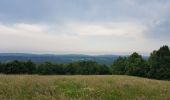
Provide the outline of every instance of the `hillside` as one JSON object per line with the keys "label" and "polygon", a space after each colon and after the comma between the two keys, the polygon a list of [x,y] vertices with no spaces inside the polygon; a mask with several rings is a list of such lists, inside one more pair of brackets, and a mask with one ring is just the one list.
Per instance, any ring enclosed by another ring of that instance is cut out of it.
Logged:
{"label": "hillside", "polygon": [[88,60],[95,61],[101,64],[105,64],[109,65],[113,63],[114,60],[118,58],[118,56],[116,55],[99,55],[95,56],[85,55],[69,54],[65,55],[61,55],[45,54],[32,54],[16,53],[0,53],[0,62],[6,62],[16,60],[24,61],[31,60],[36,63],[42,63],[48,61],[54,63],[62,64],[65,63],[69,63],[75,61],[85,60],[86,61]]}
{"label": "hillside", "polygon": [[154,80],[142,78],[127,76],[120,76],[116,75],[102,76],[48,76],[28,75],[0,75],[0,99],[3,100],[31,100],[29,99],[38,100],[78,100],[126,100],[169,100],[170,98],[170,82],[168,81],[164,81]]}

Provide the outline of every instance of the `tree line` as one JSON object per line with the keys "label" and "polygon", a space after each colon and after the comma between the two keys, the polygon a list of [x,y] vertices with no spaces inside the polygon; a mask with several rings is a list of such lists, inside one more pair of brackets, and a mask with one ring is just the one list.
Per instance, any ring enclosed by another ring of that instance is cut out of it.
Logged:
{"label": "tree line", "polygon": [[78,61],[67,64],[55,64],[50,62],[46,62],[41,64],[36,64],[31,61],[32,60],[26,61],[21,61],[16,60],[6,63],[0,63],[0,73],[5,74],[34,74],[51,75],[74,75],[78,74],[85,75],[98,75],[111,74],[110,70],[111,71],[109,66],[99,64],[93,61]]}
{"label": "tree line", "polygon": [[119,74],[137,76],[152,78],[157,79],[161,79],[170,80],[170,51],[168,46],[163,46],[158,50],[156,50],[151,53],[148,59],[149,60],[144,60],[141,55],[140,55],[137,53],[136,52],[131,55],[128,57],[119,57],[116,61],[115,60],[112,66],[112,73],[115,74]]}
{"label": "tree line", "polygon": [[145,60],[142,56],[135,52],[129,56],[127,57],[120,57],[116,60],[115,60],[111,66],[106,65],[102,64],[98,64],[97,62],[91,61],[79,61],[73,62],[66,64],[56,64],[49,62],[45,62],[41,64],[36,64],[31,61],[32,60],[26,61],[21,61],[15,60],[10,62],[4,63],[0,63],[0,73],[3,74],[31,74],[50,75],[102,75],[109,74],[107,75],[113,74],[128,75],[146,77],[150,78],[159,79],[170,80],[170,51],[168,46],[163,46],[158,50],[156,50],[152,52],[147,60]]}

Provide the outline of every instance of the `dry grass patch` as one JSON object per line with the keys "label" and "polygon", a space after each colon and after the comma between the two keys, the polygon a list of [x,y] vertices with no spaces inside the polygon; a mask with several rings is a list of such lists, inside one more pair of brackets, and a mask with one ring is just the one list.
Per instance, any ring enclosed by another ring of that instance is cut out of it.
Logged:
{"label": "dry grass patch", "polygon": [[50,76],[28,75],[0,75],[0,100],[170,100],[170,82],[168,81],[161,81],[142,78],[136,77],[127,76],[115,75],[103,75],[99,76],[95,75],[87,76],[80,75],[72,76]]}

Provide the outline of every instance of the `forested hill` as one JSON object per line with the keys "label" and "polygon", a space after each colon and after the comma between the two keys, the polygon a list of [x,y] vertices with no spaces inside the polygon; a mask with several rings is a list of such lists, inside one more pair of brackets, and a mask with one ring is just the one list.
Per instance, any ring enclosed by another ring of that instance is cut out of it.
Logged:
{"label": "forested hill", "polygon": [[42,63],[48,61],[54,63],[62,64],[63,63],[69,63],[75,61],[80,61],[85,60],[85,61],[89,60],[92,61],[96,61],[97,63],[110,65],[111,64],[112,64],[114,60],[118,58],[118,55],[99,55],[95,56],[85,55],[80,55],[72,54],[64,55],[60,55],[44,54],[33,54],[17,53],[0,53],[0,62],[7,62],[15,60],[24,61],[30,60],[36,63]]}

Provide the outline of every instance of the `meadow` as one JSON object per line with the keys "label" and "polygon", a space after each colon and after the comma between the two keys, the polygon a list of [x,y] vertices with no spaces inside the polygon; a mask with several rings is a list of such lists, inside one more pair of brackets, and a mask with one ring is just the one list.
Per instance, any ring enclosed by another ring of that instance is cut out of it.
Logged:
{"label": "meadow", "polygon": [[129,76],[117,75],[86,75],[64,76],[58,75],[60,76],[54,75],[49,76],[35,75],[0,75],[0,100],[170,100],[170,82],[168,81],[162,81],[143,78]]}

